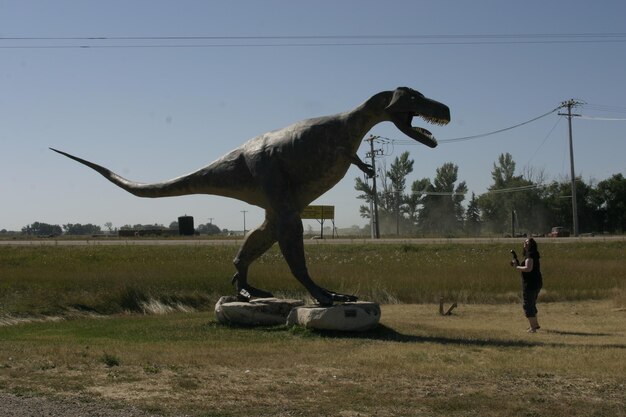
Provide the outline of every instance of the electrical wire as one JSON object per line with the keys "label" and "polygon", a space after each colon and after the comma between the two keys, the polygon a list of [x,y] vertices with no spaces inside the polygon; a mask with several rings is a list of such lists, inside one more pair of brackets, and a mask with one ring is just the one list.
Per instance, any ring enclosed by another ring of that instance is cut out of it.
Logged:
{"label": "electrical wire", "polygon": [[578,115],[577,117],[582,119],[589,120],[609,121],[626,121],[626,118],[614,118],[602,117],[590,116],[582,115]]}
{"label": "electrical wire", "polygon": [[[0,49],[91,49],[118,48],[217,48],[240,47],[342,47],[365,46],[414,46],[437,45],[492,45],[537,44],[590,43],[626,43],[626,33],[615,33],[515,34],[489,34],[397,35],[309,35],[245,36],[103,36],[69,37],[0,37],[0,42],[56,42],[61,41],[88,42],[88,44],[55,45],[31,44],[24,45],[18,44],[0,45]],[[171,41],[207,41],[223,43],[169,43]],[[149,44],[151,43],[128,44],[127,41],[140,42],[164,41],[168,43]],[[114,44],[101,44],[102,41],[117,42]]]}
{"label": "electrical wire", "polygon": [[626,39],[620,40],[594,40],[586,41],[582,40],[568,41],[517,41],[513,42],[507,41],[462,42],[355,42],[339,43],[341,42],[329,43],[272,43],[258,44],[254,43],[240,44],[165,44],[143,45],[136,44],[132,45],[30,45],[26,46],[12,45],[0,45],[0,49],[117,49],[180,49],[209,48],[278,48],[309,47],[382,47],[405,46],[458,46],[481,45],[505,45],[528,44],[560,44],[583,43],[626,43]]}
{"label": "electrical wire", "polygon": [[[545,188],[545,185],[537,184],[531,184],[531,185],[491,190],[487,190],[486,193],[492,193],[497,194],[504,193],[519,192],[526,191],[538,188]],[[465,195],[470,191],[458,192],[442,192],[422,190],[423,191],[412,191],[412,194],[425,195],[437,195],[446,196]]]}
{"label": "electrical wire", "polygon": [[565,33],[561,34],[551,33],[525,34],[521,33],[515,34],[444,34],[436,35],[432,34],[414,35],[273,35],[227,36],[223,35],[211,36],[99,36],[75,37],[0,37],[0,40],[120,40],[256,40],[260,39],[264,40],[269,39],[291,40],[298,39],[489,39],[562,38],[626,38],[626,33],[622,32],[615,32],[613,33]]}
{"label": "electrical wire", "polygon": [[588,109],[602,112],[613,113],[626,113],[626,107],[622,106],[608,105],[592,104],[588,103],[584,105],[586,109]]}
{"label": "electrical wire", "polygon": [[[559,110],[563,106],[560,106],[548,112],[521,123],[516,124],[512,126],[485,133],[469,136],[448,139],[438,140],[438,143],[451,143],[471,140],[485,137],[493,135],[517,128],[533,122],[545,117]],[[410,140],[398,139],[393,139],[381,136],[380,138],[391,141],[396,144],[401,145],[418,145],[418,143],[414,141]]]}
{"label": "electrical wire", "polygon": [[542,188],[545,186],[538,184],[532,184],[530,185],[508,188],[489,190],[487,190],[487,193],[499,194],[502,193],[517,192],[530,190],[538,188]]}
{"label": "electrical wire", "polygon": [[412,191],[412,193],[410,194],[429,195],[448,196],[463,195],[467,194],[467,191],[463,192],[446,192],[426,191]]}
{"label": "electrical wire", "polygon": [[438,142],[442,143],[451,143],[465,141],[489,136],[507,131],[526,125],[543,118],[554,113],[562,107],[560,106],[546,113],[536,117],[529,120],[512,126],[487,133],[469,136],[449,139],[445,139]]}
{"label": "electrical wire", "polygon": [[541,143],[530,158],[527,163],[526,166],[528,166],[533,159],[537,154],[546,142],[547,140],[551,135],[559,123],[561,122],[562,118],[557,118],[557,121],[545,137]]}

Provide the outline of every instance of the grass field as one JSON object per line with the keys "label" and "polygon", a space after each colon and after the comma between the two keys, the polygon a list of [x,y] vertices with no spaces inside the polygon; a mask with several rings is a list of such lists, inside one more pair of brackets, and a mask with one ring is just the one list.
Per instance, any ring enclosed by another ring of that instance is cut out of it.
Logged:
{"label": "grass field", "polygon": [[0,390],[28,395],[32,394],[137,405],[152,412],[201,416],[470,416],[625,416],[626,360],[626,312],[615,310],[607,301],[541,304],[542,332],[528,336],[518,305],[461,305],[451,317],[438,316],[436,304],[382,306],[382,325],[375,331],[358,335],[324,334],[279,326],[268,328],[231,328],[216,324],[211,313],[172,314],[164,316],[134,315],[44,323],[33,323],[0,328]]}
{"label": "grass field", "polygon": [[[311,272],[322,285],[383,303],[381,325],[373,331],[356,335],[317,332],[283,326],[255,328],[234,328],[217,324],[211,310],[217,295],[232,293],[228,278],[232,273],[233,246],[0,247],[0,318],[6,325],[0,325],[0,391],[80,399],[84,401],[134,405],[163,415],[224,416],[272,415],[287,416],[626,416],[626,301],[625,242],[552,244],[540,242],[546,288],[539,301],[541,332],[529,336],[519,302],[519,277],[508,265],[510,244],[490,243],[475,245],[316,245],[306,247]],[[304,296],[277,251],[271,251],[250,271],[256,285],[289,296]],[[135,314],[155,299],[165,305],[195,307],[193,312],[162,315]],[[439,316],[436,302],[440,296],[461,302],[452,316]],[[60,316],[73,319],[52,321]]]}
{"label": "grass field", "polygon": [[[231,261],[237,249],[236,245],[197,246],[192,245],[144,246],[125,245],[109,246],[0,246],[0,315],[59,314],[70,308],[107,314],[125,311],[141,311],[142,304],[149,300],[175,305],[180,303],[199,309],[210,309],[219,296],[233,293],[230,278],[234,271]],[[508,265],[511,243],[469,244],[310,245],[306,248],[310,273],[320,285],[338,291],[356,294],[362,298],[383,304],[436,302],[441,297],[468,303],[506,303],[519,301],[519,275]],[[626,241],[577,243],[540,243],[545,284],[542,296],[543,302],[610,298],[621,304],[626,300]],[[279,251],[275,247],[251,266],[250,279],[254,285],[287,297],[305,297],[303,289],[292,277]]]}

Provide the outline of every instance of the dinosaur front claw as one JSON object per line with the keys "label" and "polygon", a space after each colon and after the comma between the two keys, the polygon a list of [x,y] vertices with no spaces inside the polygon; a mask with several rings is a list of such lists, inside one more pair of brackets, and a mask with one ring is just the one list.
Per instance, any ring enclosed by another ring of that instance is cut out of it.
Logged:
{"label": "dinosaur front claw", "polygon": [[366,164],[363,170],[363,171],[368,177],[369,178],[373,178],[375,175],[375,171],[372,165],[370,164]]}

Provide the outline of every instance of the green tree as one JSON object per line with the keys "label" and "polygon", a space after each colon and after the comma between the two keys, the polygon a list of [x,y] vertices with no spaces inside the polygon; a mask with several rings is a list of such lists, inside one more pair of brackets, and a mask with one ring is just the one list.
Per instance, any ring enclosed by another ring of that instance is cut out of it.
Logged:
{"label": "green tree", "polygon": [[62,226],[65,234],[68,235],[89,235],[98,234],[102,232],[100,226],[89,224],[82,225],[81,223],[73,224],[69,223]]}
{"label": "green tree", "polygon": [[448,236],[457,234],[462,230],[464,210],[462,204],[468,189],[464,180],[457,185],[455,185],[458,179],[458,166],[450,162],[444,164],[436,170],[436,175],[432,183],[426,187],[427,194],[423,199],[423,206],[419,213],[419,223],[420,229],[424,232]]}
{"label": "green tree", "polygon": [[473,236],[477,236],[480,235],[481,227],[480,210],[478,206],[478,201],[476,197],[474,192],[472,192],[471,198],[468,204],[465,217],[465,228],[467,233]]}
{"label": "green tree", "polygon": [[[378,173],[377,194],[380,232],[384,234],[398,234],[412,231],[412,224],[409,205],[411,196],[405,194],[406,184],[406,178],[413,170],[414,161],[409,158],[409,152],[404,152],[394,159],[388,170],[384,164]],[[358,176],[355,180],[355,189],[362,193],[357,197],[364,200],[369,204],[360,206],[360,213],[362,217],[371,219],[370,205],[373,200],[373,186]]]}
{"label": "green tree", "polygon": [[432,187],[429,177],[414,181],[411,186],[411,192],[406,198],[404,207],[405,209],[405,213],[414,229],[417,229],[419,217],[419,213],[423,205],[426,194],[423,192]]}
{"label": "green tree", "polygon": [[53,225],[45,223],[39,222],[35,222],[22,228],[21,230],[23,234],[38,236],[57,236],[62,234],[62,230],[61,226],[57,225]]}
{"label": "green tree", "polygon": [[[547,223],[546,230],[554,226],[563,226],[573,231],[572,202],[571,181],[554,181],[544,188],[542,195],[542,199],[544,204],[547,209]],[[581,178],[577,178],[576,183],[577,209],[579,228],[579,233],[588,233],[603,230],[602,203],[598,197],[598,191],[590,184],[586,184]]]}
{"label": "green tree", "polygon": [[365,200],[366,205],[361,205],[359,209],[361,217],[369,219],[372,217],[370,206],[373,201],[374,192],[373,191],[373,187],[365,180],[360,177],[355,177],[355,190],[362,192],[356,197],[359,199]]}
{"label": "green tree", "polygon": [[509,152],[499,156],[498,163],[494,163],[492,174],[493,183],[488,189],[487,193],[478,196],[478,207],[481,211],[483,224],[493,233],[507,233],[513,229],[513,218],[517,219],[516,232],[521,228],[528,233],[537,233],[547,229],[546,210],[536,184],[531,179],[526,179],[521,175],[515,175],[516,164]]}
{"label": "green tree", "polygon": [[406,178],[413,170],[414,161],[409,158],[409,152],[405,151],[400,156],[395,158],[387,173],[387,177],[389,181],[389,187],[385,181],[384,191],[389,198],[387,210],[392,213],[395,221],[395,231],[398,236],[400,233],[401,225],[405,226],[406,220],[403,214],[407,211],[405,206],[408,196],[405,196]]}
{"label": "green tree", "polygon": [[207,224],[201,224],[197,226],[196,230],[199,234],[216,235],[222,233],[221,229],[217,226],[215,224],[209,223],[205,223]]}
{"label": "green tree", "polygon": [[604,226],[604,230],[611,232],[623,233],[626,229],[626,180],[623,175],[619,173],[606,180],[600,182],[597,186],[597,199],[600,212],[601,210]]}

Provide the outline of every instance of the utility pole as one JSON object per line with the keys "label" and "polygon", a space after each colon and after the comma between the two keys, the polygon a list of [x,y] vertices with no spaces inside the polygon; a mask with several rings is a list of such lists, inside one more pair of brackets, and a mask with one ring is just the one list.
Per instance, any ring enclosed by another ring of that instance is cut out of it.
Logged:
{"label": "utility pole", "polygon": [[511,224],[512,230],[511,228],[512,234],[510,235],[514,238],[516,237],[515,228],[516,212],[517,211],[513,210],[511,212]]}
{"label": "utility pole", "polygon": [[376,239],[380,238],[380,233],[378,211],[378,200],[376,184],[376,174],[375,157],[378,155],[382,155],[383,151],[382,149],[374,150],[374,141],[380,137],[371,135],[366,140],[370,142],[370,151],[366,155],[367,158],[371,158],[371,163],[374,174],[372,178],[373,182],[372,188],[373,196],[373,212],[370,213],[372,221],[372,239]]}
{"label": "utility pole", "polygon": [[572,114],[572,107],[578,106],[582,103],[573,99],[571,99],[562,103],[560,107],[567,107],[567,113],[557,113],[568,118],[569,141],[570,161],[571,188],[572,208],[573,232],[574,236],[579,236],[579,230],[577,208],[576,185],[574,162],[572,127],[572,117],[580,116],[580,114]]}
{"label": "utility pole", "polygon": [[400,234],[400,195],[399,190],[395,190],[394,195],[395,193],[395,199],[396,219],[396,235],[399,236]]}
{"label": "utility pole", "polygon": [[247,210],[243,210],[241,211],[243,214],[243,233],[245,237],[246,231],[246,216]]}

